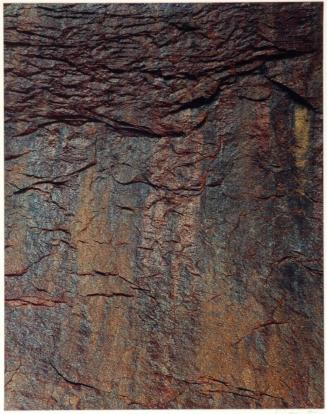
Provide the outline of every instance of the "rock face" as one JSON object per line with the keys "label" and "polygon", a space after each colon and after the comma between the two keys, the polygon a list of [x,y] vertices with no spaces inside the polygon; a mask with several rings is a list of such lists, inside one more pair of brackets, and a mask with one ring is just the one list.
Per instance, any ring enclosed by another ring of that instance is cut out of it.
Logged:
{"label": "rock face", "polygon": [[322,5],[318,3],[268,4],[117,4],[5,5],[6,295],[6,409],[226,408],[323,407],[323,289],[322,266],[322,57]]}

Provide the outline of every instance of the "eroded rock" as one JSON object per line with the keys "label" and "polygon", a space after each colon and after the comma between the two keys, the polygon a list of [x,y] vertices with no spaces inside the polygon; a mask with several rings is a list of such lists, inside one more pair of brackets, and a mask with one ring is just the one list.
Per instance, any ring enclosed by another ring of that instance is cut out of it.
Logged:
{"label": "eroded rock", "polygon": [[317,408],[323,406],[323,325],[322,230],[322,117],[321,100],[322,5],[318,3],[280,3],[235,4],[26,4],[5,5],[6,219],[6,409],[214,408]]}

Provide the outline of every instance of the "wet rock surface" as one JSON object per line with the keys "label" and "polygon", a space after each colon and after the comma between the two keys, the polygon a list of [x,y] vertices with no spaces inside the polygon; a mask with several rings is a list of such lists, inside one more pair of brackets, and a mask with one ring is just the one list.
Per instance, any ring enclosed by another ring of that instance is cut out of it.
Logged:
{"label": "wet rock surface", "polygon": [[317,3],[265,4],[153,4],[5,5],[6,297],[6,409],[217,408],[302,408],[323,407],[322,151],[322,58],[322,5]]}

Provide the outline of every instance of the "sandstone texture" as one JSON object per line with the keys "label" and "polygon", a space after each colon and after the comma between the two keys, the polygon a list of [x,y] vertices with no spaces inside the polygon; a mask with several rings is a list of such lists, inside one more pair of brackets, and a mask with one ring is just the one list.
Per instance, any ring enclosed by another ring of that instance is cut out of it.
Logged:
{"label": "sandstone texture", "polygon": [[5,11],[6,300],[6,409],[249,408],[320,408],[323,404],[322,168],[322,5],[318,3],[289,3],[213,4],[6,4]]}

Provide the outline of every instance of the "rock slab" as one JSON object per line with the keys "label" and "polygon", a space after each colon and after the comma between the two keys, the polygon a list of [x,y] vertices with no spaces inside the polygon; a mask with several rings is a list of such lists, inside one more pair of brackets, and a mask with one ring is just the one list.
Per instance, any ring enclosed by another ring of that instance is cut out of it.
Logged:
{"label": "rock slab", "polygon": [[323,407],[323,287],[322,264],[322,3],[223,3],[213,4],[5,4],[5,35],[6,273],[6,408],[12,410],[64,409],[185,408],[315,408]]}

